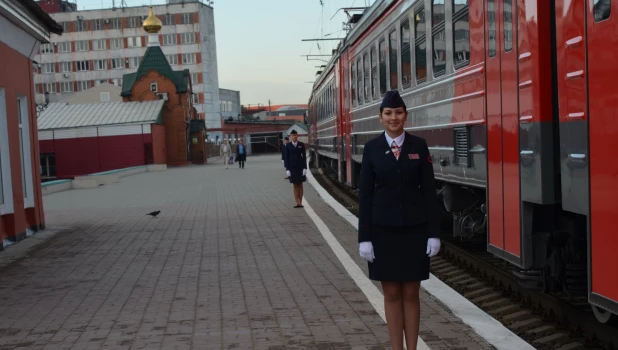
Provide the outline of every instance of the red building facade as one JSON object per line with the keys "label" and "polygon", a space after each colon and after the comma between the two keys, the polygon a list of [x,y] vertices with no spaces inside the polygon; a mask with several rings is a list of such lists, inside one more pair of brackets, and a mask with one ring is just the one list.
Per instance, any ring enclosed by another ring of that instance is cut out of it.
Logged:
{"label": "red building facade", "polygon": [[44,228],[44,219],[38,162],[39,153],[33,78],[33,65],[32,58],[41,42],[49,42],[50,32],[61,34],[63,29],[55,22],[32,0],[0,0],[0,28],[3,34],[0,40],[0,56],[3,62],[0,66],[0,251],[7,245],[25,238],[29,233]]}

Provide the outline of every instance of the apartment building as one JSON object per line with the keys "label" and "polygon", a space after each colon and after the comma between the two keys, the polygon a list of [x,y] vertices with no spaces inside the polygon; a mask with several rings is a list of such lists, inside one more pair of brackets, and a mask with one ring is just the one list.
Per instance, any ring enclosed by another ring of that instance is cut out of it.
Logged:
{"label": "apartment building", "polygon": [[[122,87],[123,74],[136,72],[147,48],[147,37],[142,28],[142,23],[149,13],[148,6],[50,13],[51,17],[64,27],[63,36],[51,35],[51,44],[41,45],[36,61],[34,79],[37,101],[42,102],[46,91],[50,93],[50,102],[61,101],[77,91],[83,91],[106,82]],[[162,22],[163,26],[159,34],[159,41],[163,52],[174,70],[190,69],[194,103],[200,119],[205,119],[207,128],[221,128],[216,46],[213,8],[203,3],[193,0],[187,0],[182,3],[169,3],[165,5],[153,5],[154,12]]]}

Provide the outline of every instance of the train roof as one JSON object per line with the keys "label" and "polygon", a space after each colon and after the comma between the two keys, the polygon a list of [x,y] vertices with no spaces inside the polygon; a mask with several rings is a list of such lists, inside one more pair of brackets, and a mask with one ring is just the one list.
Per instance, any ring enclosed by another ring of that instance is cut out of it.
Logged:
{"label": "train roof", "polygon": [[398,0],[376,0],[373,5],[365,9],[357,23],[341,42],[320,74],[314,83],[312,91],[315,91],[324,81],[334,67],[342,52],[343,52],[352,45],[370,28],[373,23],[381,17],[383,13],[387,11],[390,6]]}

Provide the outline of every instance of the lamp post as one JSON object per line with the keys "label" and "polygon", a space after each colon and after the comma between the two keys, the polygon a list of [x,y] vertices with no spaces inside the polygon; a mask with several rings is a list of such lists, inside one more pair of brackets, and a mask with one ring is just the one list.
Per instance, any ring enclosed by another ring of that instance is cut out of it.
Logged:
{"label": "lamp post", "polygon": [[36,104],[37,114],[37,118],[39,117],[41,112],[43,111],[48,107],[49,103],[49,95],[50,95],[48,91],[45,91],[44,96],[45,94],[45,103],[43,104]]}

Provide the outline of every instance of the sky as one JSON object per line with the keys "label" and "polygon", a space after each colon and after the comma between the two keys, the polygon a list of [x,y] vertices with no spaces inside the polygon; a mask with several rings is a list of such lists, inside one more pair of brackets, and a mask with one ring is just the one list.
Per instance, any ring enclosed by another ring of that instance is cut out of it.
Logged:
{"label": "sky", "polygon": [[[215,27],[217,44],[218,75],[220,88],[240,91],[242,105],[270,104],[307,104],[318,67],[326,62],[318,60],[309,60],[301,55],[310,55],[330,54],[332,49],[336,47],[338,41],[301,42],[302,39],[326,38],[337,38],[344,37],[343,22],[347,21],[347,16],[339,9],[343,7],[361,7],[371,5],[375,0],[214,0]],[[77,3],[79,9],[111,8],[112,0],[69,0]],[[126,0],[127,6],[149,5],[151,0]],[[166,3],[166,0],[152,0],[153,5]],[[309,57],[328,61],[330,57]],[[117,7],[121,0],[116,0]]]}

